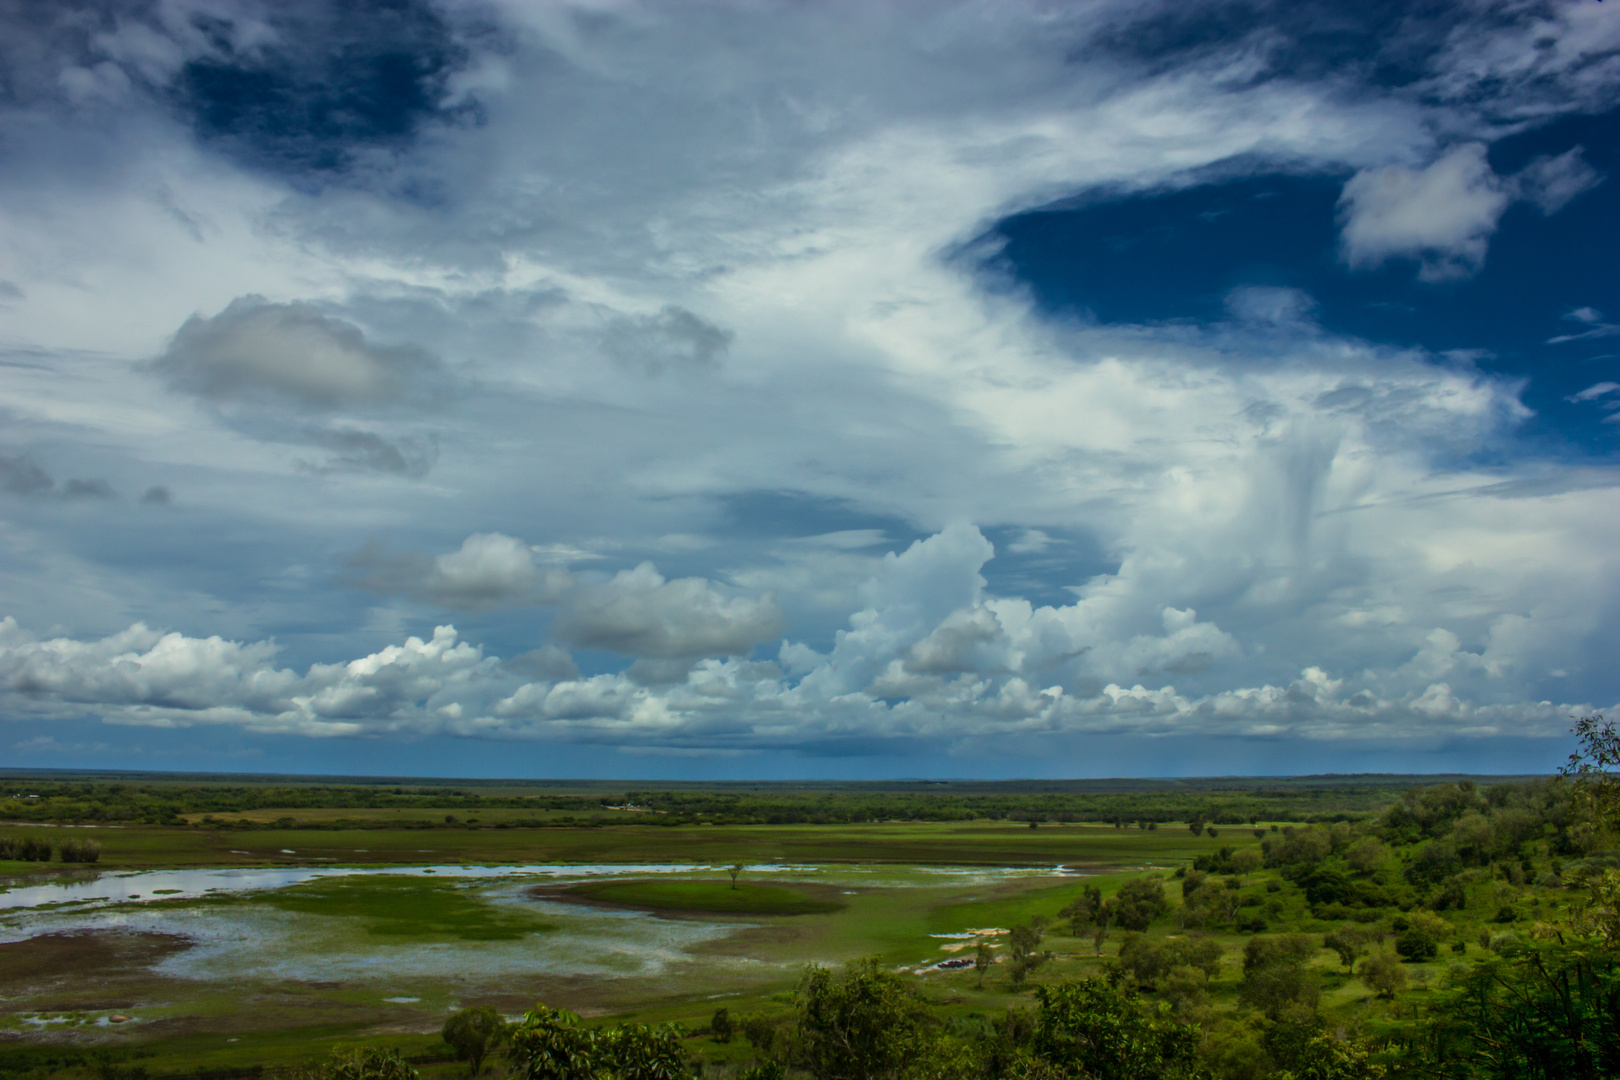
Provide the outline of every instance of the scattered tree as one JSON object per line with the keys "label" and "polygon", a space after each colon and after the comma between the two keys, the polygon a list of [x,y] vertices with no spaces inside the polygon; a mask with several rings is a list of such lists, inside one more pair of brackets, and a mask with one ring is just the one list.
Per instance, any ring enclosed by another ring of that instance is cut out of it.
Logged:
{"label": "scattered tree", "polygon": [[473,1077],[478,1075],[488,1054],[508,1039],[510,1027],[501,1015],[492,1007],[482,1006],[460,1010],[446,1019],[441,1032],[443,1038],[455,1051],[457,1059],[468,1063]]}
{"label": "scattered tree", "polygon": [[1007,946],[1009,978],[1014,986],[1022,986],[1029,974],[1049,957],[1050,953],[1040,953],[1039,947],[1044,937],[1044,928],[1033,919],[1029,924],[1013,927],[1009,933]]}
{"label": "scattered tree", "polygon": [[1166,913],[1169,906],[1164,894],[1162,881],[1155,877],[1144,877],[1128,880],[1106,906],[1111,909],[1113,920],[1124,930],[1145,931],[1153,921]]}
{"label": "scattered tree", "polygon": [[1183,1019],[1190,1019],[1201,1014],[1207,1007],[1209,1000],[1208,990],[1209,976],[1203,968],[1183,964],[1171,969],[1160,982],[1160,989],[1164,997],[1171,1005],[1176,1016]]}
{"label": "scattered tree", "polygon": [[1367,836],[1350,845],[1345,852],[1346,861],[1356,873],[1366,875],[1374,873],[1382,866],[1388,856],[1383,845],[1376,837]]}
{"label": "scattered tree", "polygon": [[1082,893],[1058,912],[1059,918],[1068,921],[1070,935],[1080,937],[1085,928],[1095,920],[1103,910],[1104,904],[1100,888],[1092,884],[1083,887]]}
{"label": "scattered tree", "polygon": [[1406,916],[1407,925],[1398,932],[1395,945],[1396,951],[1407,962],[1420,962],[1434,959],[1438,954],[1440,942],[1451,935],[1451,926],[1441,917],[1423,911],[1413,911]]}
{"label": "scattered tree", "polygon": [[765,1055],[773,1054],[780,1039],[780,1027],[779,1018],[757,1013],[746,1016],[741,1025],[741,1029],[751,1046]]}
{"label": "scattered tree", "polygon": [[1055,1072],[1046,1075],[1106,1078],[1110,1080],[1178,1080],[1197,1076],[1196,1054],[1199,1038],[1197,1027],[1168,1020],[1145,1009],[1136,993],[1125,986],[1117,972],[1106,979],[1089,978],[1078,982],[1036,988],[1040,1003],[1032,1046],[1035,1055]]}
{"label": "scattered tree", "polygon": [[1362,927],[1345,927],[1330,932],[1323,937],[1323,947],[1333,950],[1338,956],[1347,973],[1353,968],[1355,960],[1374,939],[1378,936],[1376,932]]}
{"label": "scattered tree", "polygon": [[897,976],[882,969],[875,957],[848,962],[840,973],[816,965],[809,968],[797,991],[799,1058],[815,1080],[869,1080],[894,1075],[908,1059],[917,1040],[922,1018],[920,1005],[906,984]]}
{"label": "scattered tree", "polygon": [[682,1030],[672,1025],[651,1026],[627,1024],[601,1032],[597,1037],[598,1058],[618,1080],[691,1080],[691,1073],[681,1041]]}
{"label": "scattered tree", "polygon": [[1239,1001],[1246,1006],[1258,1009],[1275,1021],[1291,1010],[1314,1011],[1319,994],[1319,979],[1305,966],[1318,950],[1315,941],[1303,935],[1281,935],[1272,937],[1254,937],[1246,944],[1244,952],[1244,979],[1239,992]]}
{"label": "scattered tree", "polygon": [[599,1052],[594,1033],[582,1028],[577,1014],[536,1004],[515,1027],[511,1036],[512,1056],[519,1076],[526,1080],[594,1080],[599,1069]]}
{"label": "scattered tree", "polygon": [[1377,952],[1363,959],[1357,972],[1359,979],[1380,997],[1392,1000],[1398,992],[1405,987],[1407,977],[1399,959],[1390,952]]}

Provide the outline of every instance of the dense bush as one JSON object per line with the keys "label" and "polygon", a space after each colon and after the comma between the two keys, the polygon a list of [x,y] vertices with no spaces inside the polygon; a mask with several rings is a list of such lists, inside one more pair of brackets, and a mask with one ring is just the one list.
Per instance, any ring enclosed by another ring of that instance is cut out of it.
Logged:
{"label": "dense bush", "polygon": [[1122,1080],[1172,1080],[1199,1075],[1196,1054],[1199,1038],[1198,1027],[1162,1019],[1143,1009],[1137,996],[1117,979],[1091,979],[1038,989],[1040,1009],[1032,1046],[1035,1056],[1048,1068],[1047,1075],[1092,1077]]}
{"label": "dense bush", "polygon": [[1222,951],[1218,943],[1206,938],[1175,938],[1156,942],[1136,932],[1127,935],[1119,948],[1118,965],[1139,986],[1151,990],[1175,968],[1190,967],[1201,970],[1207,979],[1219,975]]}
{"label": "dense bush", "polygon": [[330,1058],[304,1070],[302,1080],[418,1080],[419,1073],[394,1049],[367,1048],[354,1051],[337,1051]]}
{"label": "dense bush", "polygon": [[0,860],[35,861],[50,861],[53,849],[49,842],[30,837],[19,839],[12,837],[0,837]]}
{"label": "dense bush", "polygon": [[1307,865],[1290,873],[1292,880],[1304,889],[1307,901],[1313,906],[1336,905],[1347,907],[1387,907],[1394,901],[1388,890],[1373,882],[1351,878],[1346,872],[1333,867],[1318,865]]}
{"label": "dense bush", "polygon": [[66,839],[60,845],[60,853],[61,861],[68,863],[93,863],[98,862],[101,854],[101,845],[97,841],[86,839]]}
{"label": "dense bush", "polygon": [[1158,878],[1133,878],[1124,884],[1110,903],[1113,909],[1115,923],[1122,929],[1129,931],[1145,931],[1153,921],[1166,913],[1169,905],[1164,893],[1162,882]]}

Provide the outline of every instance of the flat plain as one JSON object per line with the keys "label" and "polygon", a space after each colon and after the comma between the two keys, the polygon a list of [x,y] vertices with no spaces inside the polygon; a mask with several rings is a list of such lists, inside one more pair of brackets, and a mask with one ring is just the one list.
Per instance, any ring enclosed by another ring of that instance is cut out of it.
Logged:
{"label": "flat plain", "polygon": [[[842,821],[742,822],[708,810],[614,811],[604,796],[585,821],[524,806],[467,806],[466,799],[395,808],[319,805],[318,793],[289,804],[164,814],[165,823],[112,818],[91,784],[52,811],[20,803],[39,820],[0,825],[13,840],[93,837],[101,846],[95,865],[0,861],[0,1072],[26,1077],[88,1077],[136,1064],[156,1076],[222,1076],[303,1063],[337,1046],[401,1047],[429,1079],[463,1074],[437,1033],[451,1011],[486,1004],[513,1018],[537,1002],[574,1010],[593,1022],[680,1023],[692,1055],[725,1075],[759,1053],[747,1039],[717,1040],[706,1034],[716,1010],[786,1022],[806,967],[871,957],[910,980],[938,1014],[972,1023],[1030,1005],[1033,986],[1101,973],[1120,962],[1125,933],[1096,930],[1063,914],[1091,889],[1107,900],[1132,880],[1154,879],[1167,899],[1144,939],[1161,944],[1193,934],[1219,947],[1203,1007],[1237,1017],[1245,945],[1264,930],[1320,935],[1400,913],[1325,906],[1289,859],[1319,840],[1314,858],[1336,866],[1350,842],[1399,820],[1399,787],[1292,787],[1279,793],[1108,794],[1083,806],[1120,809],[1088,819],[1045,794],[987,798],[976,817],[961,797],[906,798],[891,806],[948,820],[900,820],[861,808]],[[1320,986],[1323,1013],[1370,1031],[1386,1030],[1442,976],[1440,957],[1407,964],[1411,985],[1398,1004],[1383,1002],[1323,947],[1306,962]],[[1473,871],[1453,876],[1467,903],[1447,916],[1463,949],[1506,895],[1501,879]],[[1008,930],[1038,926],[1045,960],[1026,984],[1005,963]],[[1390,847],[1374,877],[1392,905],[1412,852]],[[788,799],[780,816],[826,816],[840,804],[817,793],[811,810]],[[240,806],[259,797],[192,788],[186,798]],[[1228,890],[1213,908],[1191,892],[1204,877]],[[982,972],[965,963],[982,941],[996,962]],[[1484,806],[1467,783],[1435,790]],[[1520,889],[1517,902],[1543,904],[1543,893]]]}

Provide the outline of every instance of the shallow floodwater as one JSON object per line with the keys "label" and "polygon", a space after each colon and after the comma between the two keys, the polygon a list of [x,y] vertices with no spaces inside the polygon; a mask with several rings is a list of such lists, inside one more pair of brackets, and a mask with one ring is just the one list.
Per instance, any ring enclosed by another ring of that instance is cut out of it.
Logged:
{"label": "shallow floodwater", "polygon": [[[184,938],[191,946],[162,959],[150,970],[159,975],[210,983],[333,981],[403,986],[427,982],[465,984],[518,976],[655,977],[694,959],[694,948],[747,928],[748,923],[664,919],[645,912],[536,900],[528,894],[533,884],[613,876],[715,873],[721,868],[700,864],[538,864],[496,867],[452,865],[377,868],[285,867],[109,872],[95,877],[22,885],[0,893],[0,942],[16,942],[46,934],[101,933],[154,934]],[[507,941],[414,940],[369,933],[364,919],[286,911],[246,896],[226,906],[207,902],[210,897],[275,890],[315,879],[350,875],[434,876],[459,879],[484,902],[500,907],[520,907],[556,928]],[[945,868],[760,864],[745,868],[745,875],[868,888],[955,887],[1028,876],[1061,876],[1062,868]],[[758,960],[708,955],[703,964],[757,969]]]}
{"label": "shallow floodwater", "polygon": [[[155,974],[200,981],[321,981],[410,983],[422,980],[461,982],[525,975],[652,976],[687,958],[688,948],[731,932],[732,926],[657,919],[640,913],[589,911],[571,906],[557,922],[560,929],[507,941],[400,941],[368,934],[349,919],[286,912],[265,906],[252,905],[224,910],[201,908],[123,910],[77,914],[44,912],[20,926],[0,931],[0,938],[18,940],[44,933],[111,932],[175,935],[188,939],[193,947],[165,958],[152,968]],[[564,905],[538,904],[548,918]]]}
{"label": "shallow floodwater", "polygon": [[[425,875],[485,879],[525,877],[559,880],[605,876],[631,876],[712,872],[722,868],[704,864],[529,864],[496,866],[440,865],[393,867],[269,867],[111,872],[42,883],[33,882],[0,889],[0,911],[56,905],[127,903],[195,899],[210,895],[281,888],[318,878],[348,875]],[[918,875],[946,877],[954,884],[991,882],[1017,876],[1069,875],[1062,867],[1046,868],[919,867],[913,868],[762,864],[745,867],[744,874],[788,875],[876,887],[919,885]]]}
{"label": "shallow floodwater", "polygon": [[[0,942],[20,941],[46,934],[108,933],[165,935],[185,939],[191,947],[164,958],[150,969],[158,975],[208,982],[342,981],[347,982],[470,982],[522,975],[653,976],[688,957],[689,948],[736,931],[739,925],[666,920],[642,912],[610,910],[531,900],[524,892],[538,878],[581,877],[602,874],[601,867],[547,867],[517,875],[518,868],[431,867],[403,872],[470,878],[480,900],[499,907],[520,906],[557,928],[508,941],[416,940],[369,933],[365,919],[292,912],[248,901],[222,905],[184,902],[226,892],[271,889],[350,871],[290,869],[111,875],[117,887],[79,896],[81,904],[61,905],[58,894],[29,889],[41,899],[28,909],[15,904],[0,916]],[[113,902],[135,893],[138,886],[147,898],[180,903]],[[168,888],[185,888],[187,893],[156,893]],[[637,874],[660,868],[636,867]]]}

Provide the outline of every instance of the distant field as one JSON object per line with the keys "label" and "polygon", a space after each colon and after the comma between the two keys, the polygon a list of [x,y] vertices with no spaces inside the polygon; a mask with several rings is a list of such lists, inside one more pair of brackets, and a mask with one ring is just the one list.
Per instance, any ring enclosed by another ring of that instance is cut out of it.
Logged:
{"label": "distant field", "polygon": [[[286,819],[299,823],[322,824],[344,821],[415,823],[423,827],[441,828],[448,824],[468,825],[525,822],[556,823],[566,818],[570,821],[600,821],[616,823],[646,823],[657,820],[657,816],[644,812],[594,808],[588,812],[522,807],[480,807],[470,812],[460,804],[447,804],[439,807],[389,807],[367,808],[339,807],[282,807],[220,812],[214,817],[227,822],[243,820],[258,824],[267,824]],[[207,815],[192,812],[180,818],[189,824],[200,823]]]}
{"label": "distant field", "polygon": [[[35,836],[54,842],[65,836],[92,836],[102,844],[101,869],[303,864],[372,865],[568,863],[787,863],[860,862],[989,866],[1074,864],[1092,866],[1172,866],[1226,846],[1241,847],[1258,843],[1250,828],[1224,828],[1215,839],[1172,824],[1153,831],[1091,824],[1047,824],[1037,828],[1001,822],[963,823],[875,823],[822,826],[813,825],[652,827],[635,825],[533,829],[342,830],[220,829],[132,826],[69,830],[39,826],[0,826],[0,835]],[[0,863],[0,873],[31,874],[69,870],[61,863]]]}

